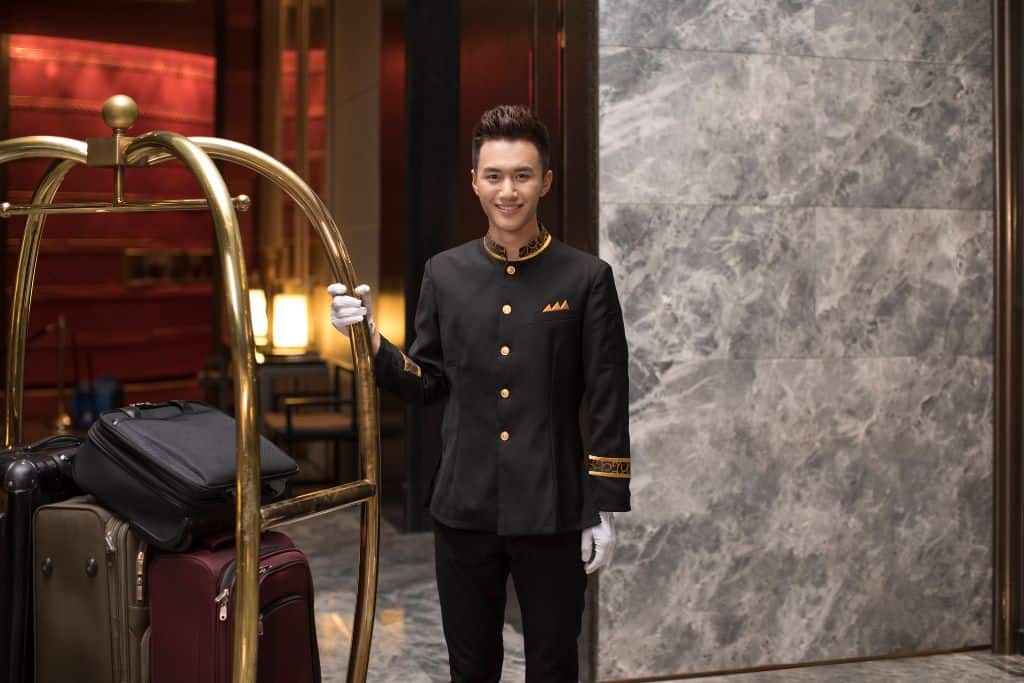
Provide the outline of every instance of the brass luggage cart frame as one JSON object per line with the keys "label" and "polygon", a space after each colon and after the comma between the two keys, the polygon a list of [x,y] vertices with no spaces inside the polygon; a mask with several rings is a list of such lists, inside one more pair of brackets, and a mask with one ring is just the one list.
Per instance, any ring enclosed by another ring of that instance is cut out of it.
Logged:
{"label": "brass luggage cart frame", "polygon": [[[231,340],[237,434],[236,537],[238,555],[236,616],[233,646],[233,683],[255,683],[257,662],[258,576],[259,537],[262,529],[356,504],[362,506],[357,596],[348,669],[348,682],[361,683],[366,680],[375,612],[379,558],[379,416],[367,325],[354,326],[352,336],[356,386],[360,480],[260,507],[260,465],[256,419],[255,355],[243,250],[236,210],[247,210],[250,200],[243,195],[233,198],[213,160],[231,162],[255,172],[279,187],[301,208],[321,239],[334,279],[353,287],[357,280],[341,234],[324,203],[305,181],[280,161],[254,148],[234,141],[209,137],[189,137],[159,130],[131,138],[125,134],[137,118],[137,104],[128,96],[116,95],[103,104],[103,117],[114,136],[83,141],[60,137],[32,136],[0,141],[0,164],[22,159],[47,158],[54,160],[36,187],[30,205],[0,204],[0,217],[27,215],[26,225],[21,244],[12,301],[6,376],[5,447],[21,440],[26,336],[39,251],[46,216],[51,213],[81,213],[208,210],[212,214],[224,286],[224,295]],[[197,180],[206,199],[167,200],[129,203],[124,201],[124,168],[153,166],[174,159],[181,161]],[[114,168],[114,200],[109,203],[53,204],[53,199],[67,173],[79,164]]]}

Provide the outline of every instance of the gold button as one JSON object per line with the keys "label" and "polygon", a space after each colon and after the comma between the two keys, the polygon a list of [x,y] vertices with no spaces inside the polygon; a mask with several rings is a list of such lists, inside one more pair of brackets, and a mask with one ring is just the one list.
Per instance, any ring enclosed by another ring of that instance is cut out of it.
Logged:
{"label": "gold button", "polygon": [[502,431],[500,435],[501,440],[504,441],[508,441],[510,437],[510,433],[506,431]]}
{"label": "gold button", "polygon": [[502,356],[508,356],[510,352],[510,348],[507,346],[503,346],[500,348],[500,352]]}
{"label": "gold button", "polygon": [[508,275],[514,275],[516,271],[516,270],[515,266],[510,264],[506,267],[506,271]]}
{"label": "gold button", "polygon": [[502,312],[507,315],[511,313],[512,308],[509,304],[505,304],[502,308]]}
{"label": "gold button", "polygon": [[510,392],[508,388],[502,388],[500,391],[500,396],[505,399],[509,398],[510,394]]}

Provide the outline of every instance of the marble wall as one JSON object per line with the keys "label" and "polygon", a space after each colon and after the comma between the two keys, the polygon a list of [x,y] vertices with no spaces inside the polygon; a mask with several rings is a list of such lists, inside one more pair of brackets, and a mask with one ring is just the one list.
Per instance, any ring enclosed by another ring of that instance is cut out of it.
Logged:
{"label": "marble wall", "polygon": [[992,352],[992,185],[990,8],[986,0],[600,0],[600,254],[615,267],[630,342],[634,512],[620,516],[616,562],[601,578],[598,678],[622,678],[958,647],[989,642],[991,589]]}

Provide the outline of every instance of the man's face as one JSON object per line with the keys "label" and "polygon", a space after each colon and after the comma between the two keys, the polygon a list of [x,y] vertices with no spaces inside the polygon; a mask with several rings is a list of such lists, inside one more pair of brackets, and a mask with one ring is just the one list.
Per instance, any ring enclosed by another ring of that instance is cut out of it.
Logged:
{"label": "man's face", "polygon": [[535,220],[539,199],[550,190],[552,179],[552,170],[544,172],[539,152],[534,143],[524,140],[510,140],[496,139],[484,141],[479,151],[477,167],[472,173],[472,186],[492,227],[502,231],[517,232]]}

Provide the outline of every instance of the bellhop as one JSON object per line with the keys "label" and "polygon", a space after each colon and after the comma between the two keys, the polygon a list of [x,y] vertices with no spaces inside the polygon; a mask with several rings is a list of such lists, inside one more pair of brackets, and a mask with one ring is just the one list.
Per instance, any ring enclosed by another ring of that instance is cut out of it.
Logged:
{"label": "bellhop", "polygon": [[413,403],[444,402],[441,457],[431,480],[427,502],[434,518],[435,571],[453,682],[492,683],[500,680],[503,655],[502,633],[508,576],[514,581],[523,619],[527,683],[559,683],[578,680],[577,646],[588,575],[608,565],[615,549],[614,513],[629,510],[631,462],[628,416],[627,349],[622,314],[610,265],[555,239],[537,219],[537,203],[550,189],[552,181],[547,130],[525,106],[501,106],[484,113],[474,131],[472,185],[489,223],[486,235],[435,255],[426,262],[415,317],[414,338],[407,355],[381,335],[374,323],[369,285],[359,285],[350,296],[342,283],[331,284],[331,323],[342,332],[365,318],[370,332],[377,383]]}
{"label": "bellhop", "polygon": [[[501,535],[547,534],[581,529],[598,524],[598,511],[628,511],[630,467],[626,346],[621,311],[610,266],[599,259],[553,239],[543,228],[538,237],[520,249],[519,260],[509,260],[504,248],[485,237],[433,256],[426,264],[415,322],[415,340],[407,355],[383,338],[374,364],[380,384],[412,401],[428,402],[447,399],[442,431],[443,451],[431,488],[430,509],[436,520],[453,527],[494,531]],[[590,434],[584,448],[578,418],[585,397]]]}

